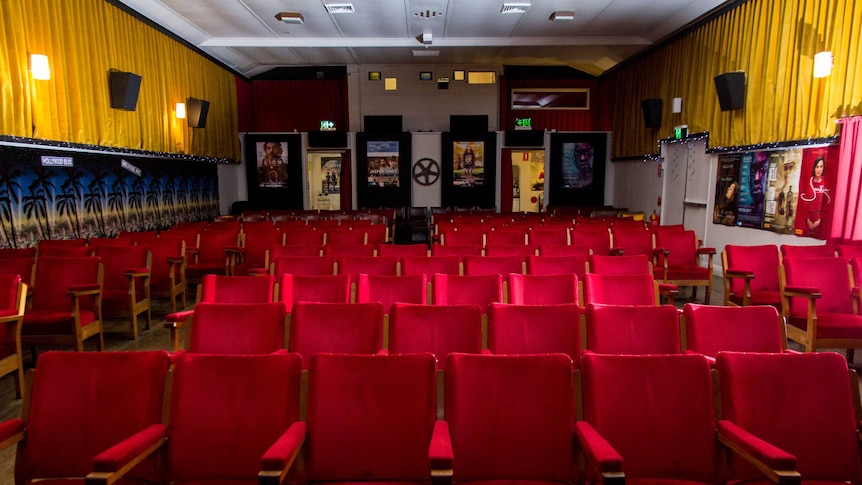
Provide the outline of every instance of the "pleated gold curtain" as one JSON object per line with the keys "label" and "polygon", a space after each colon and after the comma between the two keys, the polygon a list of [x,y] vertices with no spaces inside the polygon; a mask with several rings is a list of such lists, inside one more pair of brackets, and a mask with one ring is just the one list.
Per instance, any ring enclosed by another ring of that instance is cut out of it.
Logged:
{"label": "pleated gold curtain", "polygon": [[[862,46],[859,41],[862,30],[862,1],[846,0],[750,0],[681,38],[607,75],[603,80],[614,95],[614,158],[658,153],[657,140],[672,136],[674,125],[687,124],[690,133],[709,132],[709,147],[745,146],[835,136],[838,132],[835,121],[840,117],[862,113]],[[721,112],[715,91],[713,76],[731,71],[744,71],[746,75],[745,107],[741,110]],[[647,98],[663,98],[663,123],[659,130],[645,128],[639,103]],[[816,53],[825,50],[833,52],[834,66],[830,77],[813,79],[813,58]],[[671,114],[671,99],[680,96],[683,101],[682,114]]]}
{"label": "pleated gold curtain", "polygon": [[[206,58],[103,0],[3,0],[0,5],[0,77],[2,82],[0,134],[169,153],[179,153],[240,160],[234,75]],[[132,72],[142,77],[136,111],[111,109],[108,75],[110,69]],[[174,111],[176,102],[184,102],[188,96],[211,101],[206,129],[190,129],[185,120],[177,120]],[[46,81],[33,80],[28,73],[29,53],[47,54],[51,67],[51,79]]]}

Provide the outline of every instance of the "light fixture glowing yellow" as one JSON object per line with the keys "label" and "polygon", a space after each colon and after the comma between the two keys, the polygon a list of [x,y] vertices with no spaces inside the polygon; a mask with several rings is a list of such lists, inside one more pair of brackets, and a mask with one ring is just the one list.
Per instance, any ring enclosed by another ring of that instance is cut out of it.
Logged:
{"label": "light fixture glowing yellow", "polygon": [[177,103],[176,104],[176,118],[179,119],[185,119],[186,117],[186,107],[185,103],[179,102]]}
{"label": "light fixture glowing yellow", "polygon": [[50,80],[50,69],[47,55],[39,54],[30,54],[30,69],[33,79],[40,80]]}
{"label": "light fixture glowing yellow", "polygon": [[814,57],[813,78],[823,78],[830,75],[833,65],[833,57],[831,51],[824,51],[816,53]]}

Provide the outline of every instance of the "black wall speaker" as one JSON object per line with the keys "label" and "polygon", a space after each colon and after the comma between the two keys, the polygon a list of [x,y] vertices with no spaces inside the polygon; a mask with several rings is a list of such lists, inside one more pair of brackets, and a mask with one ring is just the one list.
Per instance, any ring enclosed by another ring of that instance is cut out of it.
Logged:
{"label": "black wall speaker", "polygon": [[209,101],[192,98],[187,98],[186,109],[187,107],[187,116],[188,126],[195,128],[205,128],[206,124],[209,107]]}
{"label": "black wall speaker", "polygon": [[714,77],[714,80],[721,111],[741,109],[744,107],[745,97],[745,72],[741,71],[724,73]]}
{"label": "black wall speaker", "polygon": [[109,71],[109,80],[111,103],[111,108],[131,111],[135,111],[142,77],[131,72]]}
{"label": "black wall speaker", "polygon": [[647,128],[657,128],[661,127],[663,102],[662,99],[644,99],[641,104],[645,123]]}

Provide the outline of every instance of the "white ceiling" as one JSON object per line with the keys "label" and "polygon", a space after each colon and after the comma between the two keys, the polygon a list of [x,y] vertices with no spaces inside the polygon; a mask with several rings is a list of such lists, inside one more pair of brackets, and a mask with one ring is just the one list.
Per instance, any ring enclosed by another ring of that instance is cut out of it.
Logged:
{"label": "white ceiling", "polygon": [[[531,0],[512,0],[529,5],[525,13],[501,13],[503,0],[352,0],[355,14],[329,14],[325,4],[350,3],[346,0],[117,0],[179,36],[236,71],[251,77],[277,67],[308,67],[313,66],[411,64],[570,66],[593,75],[599,75],[623,60],[683,29],[705,15],[737,0]],[[303,25],[288,25],[274,18],[278,12],[300,12],[304,18]],[[551,22],[548,17],[555,11],[575,11],[574,20]],[[414,57],[413,50],[440,50],[437,57]],[[425,47],[420,40],[423,34],[431,34],[432,44]]]}

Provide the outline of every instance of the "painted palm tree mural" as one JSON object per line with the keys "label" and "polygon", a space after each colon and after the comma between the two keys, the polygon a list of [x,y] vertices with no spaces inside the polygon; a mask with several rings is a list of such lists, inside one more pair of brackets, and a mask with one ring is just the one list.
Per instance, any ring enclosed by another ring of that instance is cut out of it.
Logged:
{"label": "painted palm tree mural", "polygon": [[66,166],[42,166],[40,155],[56,156],[60,151],[37,147],[27,148],[0,146],[0,247],[23,247],[35,245],[42,238],[62,239],[66,238],[114,236],[122,230],[142,230],[163,229],[176,222],[209,219],[219,214],[216,165],[202,162],[178,162],[169,159],[122,157],[132,161],[134,171],[121,165],[121,158],[115,154],[98,154],[75,152],[61,152],[71,163]]}

